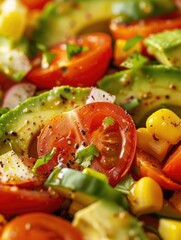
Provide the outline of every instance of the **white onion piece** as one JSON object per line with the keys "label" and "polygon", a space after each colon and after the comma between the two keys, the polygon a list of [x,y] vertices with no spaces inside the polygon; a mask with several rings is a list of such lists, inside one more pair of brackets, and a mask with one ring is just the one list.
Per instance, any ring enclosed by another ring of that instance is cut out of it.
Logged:
{"label": "white onion piece", "polygon": [[2,107],[6,107],[10,109],[14,108],[16,106],[20,103],[21,103],[27,99],[27,98],[31,97],[35,94],[37,86],[31,83],[22,83],[24,82],[13,85],[7,92],[6,92],[2,103]]}
{"label": "white onion piece", "polygon": [[87,101],[86,99],[86,104],[96,102],[107,102],[114,103],[116,98],[116,96],[110,94],[102,90],[95,87],[92,87],[89,95],[88,96]]}

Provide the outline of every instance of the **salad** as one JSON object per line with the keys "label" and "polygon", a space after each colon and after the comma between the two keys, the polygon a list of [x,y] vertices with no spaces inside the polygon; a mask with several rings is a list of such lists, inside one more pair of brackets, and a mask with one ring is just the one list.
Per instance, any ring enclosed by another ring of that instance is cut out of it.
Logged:
{"label": "salad", "polygon": [[0,240],[44,239],[81,240],[179,240],[181,233],[181,99],[181,0],[38,0],[0,0],[0,10],[0,141]]}

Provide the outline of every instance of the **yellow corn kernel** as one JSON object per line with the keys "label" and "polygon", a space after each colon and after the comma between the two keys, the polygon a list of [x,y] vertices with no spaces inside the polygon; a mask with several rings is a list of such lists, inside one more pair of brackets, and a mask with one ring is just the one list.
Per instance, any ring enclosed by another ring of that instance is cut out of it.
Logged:
{"label": "yellow corn kernel", "polygon": [[13,1],[7,0],[5,1],[4,1],[1,7],[2,14],[0,16],[0,34],[6,37],[8,37],[14,40],[18,40],[22,35],[25,29],[26,25],[27,10],[26,7],[19,3],[21,2],[17,1]]}
{"label": "yellow corn kernel", "polygon": [[160,161],[163,161],[171,146],[171,144],[167,141],[164,139],[158,138],[160,139],[155,138],[155,136],[151,133],[149,132],[147,128],[138,128],[137,131],[137,146],[145,152],[151,155]]}
{"label": "yellow corn kernel", "polygon": [[85,168],[82,172],[87,175],[89,175],[93,177],[97,178],[107,183],[109,182],[107,176],[106,175],[95,170],[90,168]]}
{"label": "yellow corn kernel", "polygon": [[159,139],[159,138],[164,139],[168,141],[172,144],[177,144],[181,139],[181,119],[172,111],[168,109],[160,109],[152,114],[147,120],[146,122],[146,126],[149,132],[151,132],[155,137]]}
{"label": "yellow corn kernel", "polygon": [[163,240],[179,240],[181,237],[181,221],[179,221],[167,219],[162,218],[162,219],[159,220],[159,225],[158,230],[160,235]]}
{"label": "yellow corn kernel", "polygon": [[140,42],[137,43],[132,47],[128,50],[126,52],[124,49],[125,45],[127,41],[127,40],[122,39],[118,39],[117,41],[116,39],[114,50],[114,61],[115,65],[120,65],[120,63],[121,63],[130,55],[134,52],[136,51],[139,52],[141,51],[141,46]]}
{"label": "yellow corn kernel", "polygon": [[134,183],[129,195],[128,194],[128,198],[130,205],[131,212],[136,215],[139,215],[147,213],[153,213],[158,211],[162,209],[163,203],[163,193],[161,188],[157,182],[151,178],[149,177],[143,177],[138,181]]}

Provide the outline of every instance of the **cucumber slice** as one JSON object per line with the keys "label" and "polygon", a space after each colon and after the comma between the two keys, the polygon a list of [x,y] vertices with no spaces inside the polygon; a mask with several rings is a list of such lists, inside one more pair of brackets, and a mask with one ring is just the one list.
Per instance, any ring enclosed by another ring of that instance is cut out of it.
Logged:
{"label": "cucumber slice", "polygon": [[127,201],[126,196],[114,189],[107,183],[95,177],[88,175],[76,170],[68,168],[64,168],[62,169],[56,169],[52,172],[48,178],[45,183],[45,186],[54,188],[62,194],[69,198],[74,199],[82,204],[86,206],[95,201],[98,199],[107,199],[107,200],[115,202],[119,204],[123,207],[127,209],[128,205]]}

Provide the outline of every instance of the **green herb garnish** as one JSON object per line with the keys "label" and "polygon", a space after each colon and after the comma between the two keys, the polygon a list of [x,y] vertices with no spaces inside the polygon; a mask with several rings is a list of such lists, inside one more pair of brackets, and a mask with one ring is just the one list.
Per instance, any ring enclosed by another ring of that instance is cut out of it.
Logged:
{"label": "green herb garnish", "polygon": [[52,62],[53,60],[56,56],[56,54],[50,51],[42,44],[37,44],[36,46],[38,50],[40,50],[42,52],[42,56],[41,67],[44,69],[48,68]]}
{"label": "green herb garnish", "polygon": [[115,121],[112,117],[107,117],[102,121],[105,123],[112,126],[114,125]]}
{"label": "green herb garnish", "polygon": [[122,64],[121,62],[121,66],[129,69],[137,69],[141,67],[150,60],[141,54],[137,52],[135,52],[129,56]]}
{"label": "green herb garnish", "polygon": [[89,48],[85,46],[82,46],[73,44],[67,43],[66,47],[68,59],[70,60],[72,57],[77,55],[88,50]]}
{"label": "green herb garnish", "polygon": [[132,178],[131,174],[127,175],[120,181],[122,182],[120,182],[116,185],[115,189],[122,193],[127,194],[131,193],[130,192],[131,187],[134,183],[134,179]]}
{"label": "green herb garnish", "polygon": [[83,147],[78,150],[76,154],[76,162],[80,164],[81,166],[85,167],[89,167],[91,165],[91,161],[95,158],[93,157],[97,157],[99,156],[99,152],[97,148],[92,144],[86,147]]}
{"label": "green herb garnish", "polygon": [[35,174],[38,167],[43,165],[47,163],[51,160],[54,155],[56,151],[56,148],[54,147],[51,152],[50,152],[45,155],[44,155],[37,159],[36,163],[35,164],[32,169],[32,170]]}
{"label": "green herb garnish", "polygon": [[125,45],[123,49],[125,51],[126,51],[135,46],[139,41],[143,40],[143,37],[138,35],[128,40]]}

